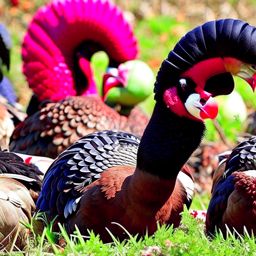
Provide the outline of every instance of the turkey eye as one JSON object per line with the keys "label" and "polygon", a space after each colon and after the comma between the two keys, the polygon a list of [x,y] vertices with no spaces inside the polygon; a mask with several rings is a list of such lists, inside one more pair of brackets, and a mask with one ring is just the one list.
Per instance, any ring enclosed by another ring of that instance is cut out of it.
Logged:
{"label": "turkey eye", "polygon": [[190,92],[194,91],[194,90],[196,86],[196,84],[189,78],[180,78],[179,81],[179,86],[181,90],[181,91],[186,92]]}
{"label": "turkey eye", "polygon": [[184,103],[190,95],[194,93],[195,93],[195,89],[196,85],[193,81],[192,79],[188,78],[180,78],[178,81],[177,91],[180,98]]}
{"label": "turkey eye", "polygon": [[183,92],[184,91],[188,88],[187,80],[183,78],[179,80],[179,85]]}

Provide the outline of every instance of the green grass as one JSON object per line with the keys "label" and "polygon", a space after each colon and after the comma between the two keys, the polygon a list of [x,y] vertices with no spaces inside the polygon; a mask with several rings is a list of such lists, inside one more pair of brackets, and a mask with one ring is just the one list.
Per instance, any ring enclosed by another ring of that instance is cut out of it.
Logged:
{"label": "green grass", "polygon": [[[129,239],[124,241],[120,241],[109,232],[112,237],[113,242],[104,244],[101,240],[99,236],[90,231],[86,238],[77,230],[70,237],[65,230],[60,224],[60,233],[52,232],[52,225],[50,224],[46,227],[41,235],[36,235],[32,224],[26,225],[31,231],[31,238],[27,249],[30,255],[95,255],[106,256],[110,255],[127,256],[151,256],[180,255],[188,255],[192,256],[203,255],[216,256],[223,255],[255,255],[256,247],[255,238],[248,235],[235,237],[230,231],[227,231],[227,237],[225,240],[220,232],[214,239],[210,239],[205,235],[204,228],[204,224],[201,220],[197,220],[192,217],[186,208],[182,214],[182,221],[180,227],[175,229],[171,226],[159,226],[157,230],[152,236],[146,235],[144,237],[132,236],[122,227],[128,235]],[[192,203],[191,209],[206,209],[209,201],[209,195],[196,195]],[[65,247],[60,247],[55,241],[60,241]],[[13,252],[12,255],[22,255],[22,252]],[[112,225],[119,225],[116,222]]]}
{"label": "green grass", "polygon": [[[89,231],[89,235],[85,238],[77,229],[72,235],[68,235],[63,227],[59,224],[60,232],[52,232],[52,223],[47,226],[40,235],[36,234],[32,224],[25,224],[31,233],[28,245],[27,250],[22,252],[10,252],[9,255],[24,255],[24,253],[31,255],[75,255],[106,256],[110,255],[123,256],[158,256],[177,255],[188,256],[207,255],[211,256],[228,255],[256,255],[256,247],[255,238],[245,234],[244,236],[235,236],[233,232],[227,231],[227,237],[225,240],[222,234],[218,233],[213,239],[209,239],[205,234],[203,221],[194,219],[190,214],[186,208],[182,214],[182,221],[180,226],[174,229],[172,226],[163,225],[158,227],[157,231],[151,236],[147,235],[143,237],[136,236],[131,236],[125,228],[114,222],[113,225],[119,225],[127,234],[129,238],[123,241],[120,241],[112,235],[111,230],[109,233],[113,241],[109,243],[103,243],[98,235],[94,235],[93,231]],[[190,209],[206,209],[209,201],[209,195],[195,195]]]}
{"label": "green grass", "polygon": [[[85,240],[78,230],[72,236],[68,236],[64,229],[60,225],[61,231],[61,235],[66,244],[65,248],[61,248],[54,243],[50,235],[46,235],[46,231],[40,236],[38,241],[41,246],[35,248],[30,248],[30,252],[34,255],[41,255],[41,253],[53,253],[56,255],[98,255],[102,256],[106,255],[128,255],[126,256],[141,255],[145,256],[148,255],[191,255],[219,255],[255,255],[256,246],[254,237],[246,236],[237,238],[229,231],[226,241],[223,237],[221,233],[211,240],[207,238],[204,232],[204,222],[194,219],[186,209],[183,213],[181,226],[175,229],[171,226],[159,226],[154,235],[150,236],[146,235],[140,239],[138,236],[132,236],[125,230],[130,238],[124,241],[120,242],[117,238],[113,237],[113,242],[105,244],[101,242],[100,237],[92,232],[90,232],[89,239]],[[113,225],[119,225],[114,223],[113,223]],[[112,236],[111,232],[109,231],[110,235]]]}

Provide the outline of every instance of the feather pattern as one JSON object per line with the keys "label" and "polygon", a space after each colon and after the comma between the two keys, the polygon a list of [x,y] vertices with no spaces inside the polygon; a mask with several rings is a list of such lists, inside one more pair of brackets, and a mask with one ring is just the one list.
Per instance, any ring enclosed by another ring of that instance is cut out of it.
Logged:
{"label": "feather pattern", "polygon": [[122,132],[104,131],[101,132],[93,133],[81,139],[77,142],[70,146],[68,150],[59,155],[58,160],[53,163],[50,167],[44,178],[44,186],[47,187],[55,183],[55,177],[60,175],[63,177],[57,181],[55,188],[58,190],[54,194],[57,196],[59,192],[61,196],[55,197],[51,197],[52,204],[49,205],[45,204],[48,198],[52,195],[51,191],[45,191],[38,200],[38,204],[42,210],[54,212],[58,204],[58,214],[63,215],[66,217],[75,211],[76,207],[73,206],[78,203],[79,199],[84,188],[95,180],[99,179],[103,171],[114,166],[122,165],[135,166],[138,146],[140,140],[134,135]]}
{"label": "feather pattern", "polygon": [[0,247],[1,251],[8,251],[12,249],[15,244],[14,250],[22,250],[26,247],[27,243],[28,235],[28,230],[21,222],[27,223],[31,223],[32,213],[35,209],[35,205],[33,201],[27,188],[17,180],[10,178],[1,176],[0,179],[0,237]]}
{"label": "feather pattern", "polygon": [[[23,159],[19,156],[14,153],[6,151],[0,151],[0,174],[8,174],[20,175],[20,176],[19,180],[29,189],[31,189],[35,191],[35,192],[39,192],[41,189],[43,173],[35,166],[33,165],[24,163]],[[25,176],[24,177],[23,181],[21,181],[21,176]],[[26,179],[29,178],[28,180]]]}
{"label": "feather pattern", "polygon": [[[81,182],[80,177],[85,177],[84,181],[89,183],[86,166],[91,166],[95,177],[98,178],[97,165],[92,162],[97,155],[94,146],[90,155],[85,155],[83,160],[81,155],[77,153],[75,160],[72,149],[67,149],[52,165],[46,174],[39,200],[37,206],[38,211],[46,211],[51,220],[57,215],[64,223],[68,233],[73,233],[76,227],[84,234],[91,229],[101,236],[102,241],[111,241],[106,228],[110,230],[114,236],[120,239],[126,238],[126,234],[117,227],[113,227],[112,223],[117,222],[124,226],[130,234],[153,234],[157,228],[157,223],[164,224],[173,224],[176,228],[180,223],[181,215],[184,205],[191,198],[190,182],[187,187],[181,186],[186,182],[179,173],[188,159],[201,142],[205,130],[204,117],[200,118],[190,110],[210,108],[216,113],[216,105],[209,94],[218,95],[214,90],[214,85],[209,93],[205,83],[199,85],[192,73],[186,77],[181,77],[187,70],[188,66],[183,66],[171,61],[172,50],[168,58],[164,60],[158,73],[155,84],[157,97],[152,115],[139,144],[137,153],[136,166],[129,166],[125,165],[113,166],[103,171],[98,179],[88,185],[80,187]],[[207,52],[203,54],[201,59],[214,57],[214,53],[222,65],[208,69],[204,77],[206,83],[212,76],[219,75],[222,79],[224,74],[224,81],[228,81],[225,75],[229,72],[222,61],[222,57],[240,57],[235,53],[231,54],[229,50],[222,52],[213,50],[216,37],[221,37],[222,33],[216,33],[221,30],[230,32],[230,40],[225,41],[227,48],[235,44],[237,37],[242,36],[247,25],[241,21],[227,19],[207,23],[199,28],[205,36],[202,47],[207,46]],[[199,48],[201,33],[195,35],[196,28],[193,33],[189,32],[181,41],[184,41],[184,46],[178,42],[178,46],[173,49],[175,53],[179,46],[190,55],[185,57],[187,63],[192,63],[201,52]],[[229,84],[223,84],[224,92],[230,92],[233,87],[233,80]],[[111,153],[103,151],[101,156],[104,156],[102,161],[111,159]],[[232,183],[230,187],[222,186],[223,191],[231,189]],[[255,62],[256,52],[250,49]],[[75,145],[84,150],[83,145],[79,146],[80,141]],[[70,168],[65,169],[69,163],[72,167],[72,173]],[[207,103],[201,102],[207,95]],[[245,28],[241,30],[241,24],[245,24]],[[202,65],[198,66],[202,74]],[[209,32],[206,37],[205,29]],[[78,171],[83,168],[84,173]],[[229,79],[232,74],[228,73]],[[101,151],[98,146],[97,151]]]}
{"label": "feather pattern", "polygon": [[5,251],[11,249],[15,244],[15,249],[23,250],[26,245],[27,245],[28,233],[26,226],[21,223],[31,223],[31,217],[35,209],[35,201],[41,188],[41,182],[43,173],[36,167],[33,165],[23,162],[23,159],[14,153],[4,151],[0,151],[0,242],[1,244],[0,249]]}
{"label": "feather pattern", "polygon": [[242,235],[245,227],[249,233],[254,232],[255,234],[256,228],[254,224],[256,217],[255,213],[256,207],[256,199],[255,195],[256,183],[256,137],[254,136],[241,143],[236,147],[232,151],[220,164],[218,168],[214,174],[213,181],[212,195],[207,212],[206,221],[206,233],[211,236],[214,235],[217,230],[221,230],[225,237],[228,228],[233,231],[234,230]]}
{"label": "feather pattern", "polygon": [[89,97],[77,96],[75,97],[70,97],[57,103],[50,103],[18,125],[15,129],[11,138],[10,149],[16,152],[34,155],[45,156],[53,158],[57,157],[61,152],[80,138],[92,132],[109,129],[133,132],[137,135],[142,135],[142,129],[136,126],[135,120],[137,120],[138,114],[135,118],[133,114],[130,119],[124,116],[119,115],[117,112],[103,103],[100,98],[92,96]]}

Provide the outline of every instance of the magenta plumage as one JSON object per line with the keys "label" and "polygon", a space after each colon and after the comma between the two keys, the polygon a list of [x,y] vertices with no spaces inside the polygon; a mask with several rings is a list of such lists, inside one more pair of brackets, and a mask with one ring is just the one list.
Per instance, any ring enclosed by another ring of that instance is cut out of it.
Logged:
{"label": "magenta plumage", "polygon": [[[83,42],[96,42],[99,48],[107,52],[111,63],[121,63],[135,58],[138,52],[137,41],[128,22],[124,18],[120,9],[108,1],[102,0],[96,0],[66,1],[56,0],[41,8],[37,12],[29,26],[22,45],[23,71],[27,79],[29,86],[38,97],[40,101],[47,99],[57,101],[65,98],[69,96],[95,94],[97,91],[93,76],[88,80],[88,84],[77,93],[74,75],[74,67],[75,63],[74,59],[75,51]],[[88,61],[88,68],[90,73],[90,65]]]}

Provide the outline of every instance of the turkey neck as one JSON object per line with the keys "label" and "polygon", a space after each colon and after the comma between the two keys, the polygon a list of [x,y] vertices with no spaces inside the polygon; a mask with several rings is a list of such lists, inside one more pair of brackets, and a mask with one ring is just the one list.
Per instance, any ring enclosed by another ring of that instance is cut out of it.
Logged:
{"label": "turkey neck", "polygon": [[205,129],[204,122],[193,120],[183,117],[178,116],[169,109],[162,103],[156,103],[153,113],[148,125],[145,130],[140,143],[138,151],[137,164],[137,171],[141,171],[149,173],[164,179],[174,179],[193,152],[200,144]]}

